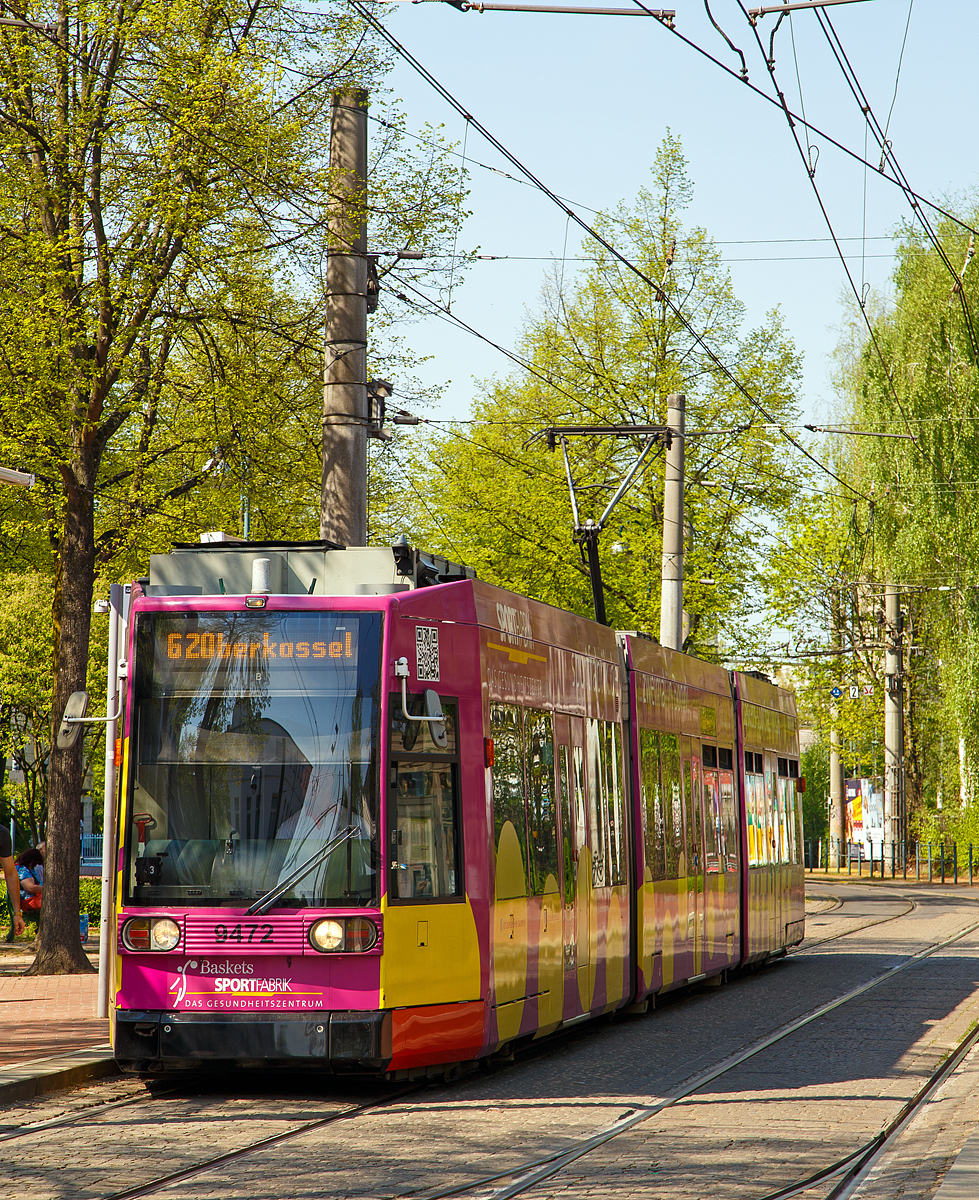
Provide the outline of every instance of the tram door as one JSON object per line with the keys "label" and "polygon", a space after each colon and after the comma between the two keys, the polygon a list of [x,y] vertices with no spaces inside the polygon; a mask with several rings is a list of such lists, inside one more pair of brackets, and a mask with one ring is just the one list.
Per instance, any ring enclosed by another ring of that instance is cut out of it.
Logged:
{"label": "tram door", "polygon": [[685,931],[687,948],[690,953],[690,973],[695,976],[702,973],[705,926],[705,859],[703,819],[702,769],[698,745],[685,736],[682,741],[684,781],[684,806],[687,906],[686,927]]}
{"label": "tram door", "polygon": [[764,757],[764,777],[766,820],[767,857],[769,866],[768,873],[768,889],[767,906],[769,918],[769,948],[773,950],[779,948],[783,942],[780,933],[780,855],[778,826],[779,822],[776,792],[775,760],[767,754]]}
{"label": "tram door", "polygon": [[578,844],[576,838],[575,814],[572,775],[572,751],[570,737],[570,719],[566,714],[554,713],[554,723],[556,808],[560,814],[561,830],[561,886],[563,898],[563,964],[565,972],[575,972],[577,967],[576,902],[576,890],[578,871]]}
{"label": "tram door", "polygon": [[572,854],[577,873],[574,895],[574,951],[578,982],[578,993],[582,1012],[590,1010],[594,997],[596,964],[592,952],[592,876],[591,853],[587,844],[587,823],[585,784],[586,772],[585,761],[584,720],[579,717],[570,717],[569,802],[573,831]]}
{"label": "tram door", "polygon": [[[784,875],[783,864],[785,857],[784,837],[785,833],[783,782],[773,769],[766,769],[766,782],[772,797],[773,837],[772,851],[773,923],[772,948],[777,949],[784,945],[785,937],[785,925],[782,913]],[[772,758],[767,765],[774,768],[777,760]]]}

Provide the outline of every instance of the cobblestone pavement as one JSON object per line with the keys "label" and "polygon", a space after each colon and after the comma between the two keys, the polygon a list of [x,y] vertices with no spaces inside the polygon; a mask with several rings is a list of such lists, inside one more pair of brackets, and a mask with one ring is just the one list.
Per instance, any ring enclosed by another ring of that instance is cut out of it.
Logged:
{"label": "cobblestone pavement", "polygon": [[[570,1148],[782,1026],[979,919],[974,893],[832,880],[809,890],[841,902],[811,919],[812,946],[763,971],[665,1003],[649,1015],[598,1022],[503,1068],[481,1071],[454,1085],[430,1086],[399,1099],[394,1088],[282,1074],[193,1081],[138,1103],[98,1112],[90,1106],[141,1094],[137,1082],[117,1080],[35,1101],[0,1114],[7,1127],[82,1111],[93,1114],[78,1124],[0,1143],[0,1167],[14,1194],[30,1194],[32,1200],[101,1198],[386,1094],[392,1103],[321,1127],[165,1189],[172,1200],[395,1197],[466,1184]],[[656,1200],[660,1197],[755,1200],[854,1150],[884,1127],[979,1017],[979,937],[979,930],[796,1032],[672,1107],[633,1127],[527,1193],[534,1200]],[[979,1116],[979,1056],[972,1056],[922,1113],[862,1188],[860,1196],[930,1198]],[[825,1197],[831,1184],[807,1194]]]}

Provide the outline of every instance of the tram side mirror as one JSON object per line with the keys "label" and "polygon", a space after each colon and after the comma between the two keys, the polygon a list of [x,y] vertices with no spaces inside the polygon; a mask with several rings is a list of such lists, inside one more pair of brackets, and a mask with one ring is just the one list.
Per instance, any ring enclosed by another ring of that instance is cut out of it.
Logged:
{"label": "tram side mirror", "polygon": [[[442,703],[438,693],[432,689],[426,689],[424,696],[424,715],[429,718],[443,715]],[[448,740],[446,726],[444,720],[428,720],[432,740],[436,747],[442,750],[446,749]]]}
{"label": "tram side mirror", "polygon": [[83,726],[80,719],[85,717],[87,710],[89,697],[86,691],[76,691],[69,696],[58,732],[56,742],[58,749],[69,749],[75,744]]}

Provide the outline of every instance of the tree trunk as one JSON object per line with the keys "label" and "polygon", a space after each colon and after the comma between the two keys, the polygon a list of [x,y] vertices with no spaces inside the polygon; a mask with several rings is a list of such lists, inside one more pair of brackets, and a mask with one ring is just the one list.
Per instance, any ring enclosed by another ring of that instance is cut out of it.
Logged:
{"label": "tree trunk", "polygon": [[[53,975],[89,972],[93,969],[81,946],[78,917],[80,854],[81,795],[84,771],[84,739],[81,735],[69,750],[51,749],[48,797],[47,841],[42,913],[36,958],[27,975]],[[54,692],[53,697],[54,733],[70,693],[86,688],[95,558],[92,492],[85,486],[95,474],[86,472],[81,486],[69,486],[63,537],[59,546],[61,585],[56,594]]]}

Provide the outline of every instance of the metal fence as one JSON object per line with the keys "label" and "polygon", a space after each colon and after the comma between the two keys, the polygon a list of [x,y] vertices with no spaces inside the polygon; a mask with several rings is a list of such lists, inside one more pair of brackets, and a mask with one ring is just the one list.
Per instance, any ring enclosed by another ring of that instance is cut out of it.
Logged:
{"label": "metal fence", "polygon": [[979,872],[979,855],[974,854],[974,846],[953,842],[871,843],[869,847],[863,843],[846,843],[839,839],[807,839],[805,843],[805,867],[811,871],[883,878],[899,878],[945,884],[974,883]]}
{"label": "metal fence", "polygon": [[81,858],[84,860],[97,860],[101,862],[103,851],[103,834],[81,835]]}

